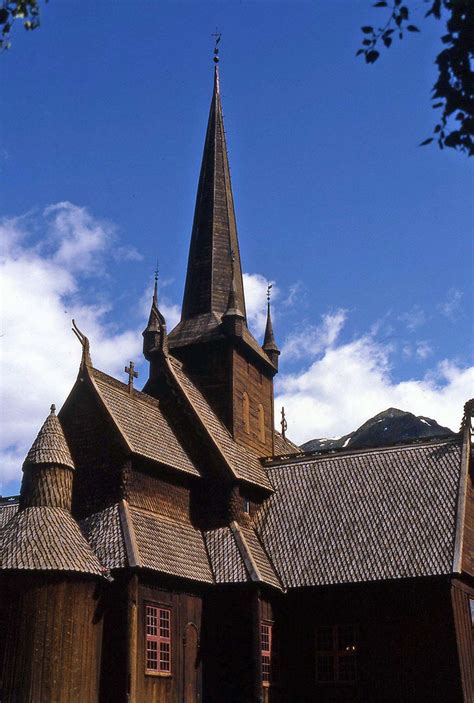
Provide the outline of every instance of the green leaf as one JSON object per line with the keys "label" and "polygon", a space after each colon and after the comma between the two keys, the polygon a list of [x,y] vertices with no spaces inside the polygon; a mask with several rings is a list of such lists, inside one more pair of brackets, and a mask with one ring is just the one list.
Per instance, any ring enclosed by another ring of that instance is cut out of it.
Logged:
{"label": "green leaf", "polygon": [[433,140],[433,138],[430,138],[426,139],[422,142],[418,145],[420,146],[423,146],[428,144],[432,142]]}
{"label": "green leaf", "polygon": [[386,0],[382,0],[379,2],[377,2],[372,6],[377,7],[387,7],[388,5],[388,3],[384,1]]}
{"label": "green leaf", "polygon": [[365,46],[369,46],[373,44],[372,40],[366,39],[364,39],[362,43]]}
{"label": "green leaf", "polygon": [[364,53],[364,49],[359,49],[356,53],[355,55],[358,56]]}
{"label": "green leaf", "polygon": [[385,47],[389,48],[392,43],[392,39],[389,37],[383,36],[382,39],[385,46]]}
{"label": "green leaf", "polygon": [[414,25],[409,25],[406,27],[407,31],[414,32],[420,32],[419,28]]}
{"label": "green leaf", "polygon": [[433,109],[443,107],[443,102],[438,102],[434,104],[432,106]]}
{"label": "green leaf", "polygon": [[9,14],[7,10],[5,9],[0,9],[0,24],[4,24],[8,20],[9,16]]}
{"label": "green leaf", "polygon": [[373,27],[369,26],[364,26],[362,27],[361,28],[362,32],[366,34],[373,33]]}

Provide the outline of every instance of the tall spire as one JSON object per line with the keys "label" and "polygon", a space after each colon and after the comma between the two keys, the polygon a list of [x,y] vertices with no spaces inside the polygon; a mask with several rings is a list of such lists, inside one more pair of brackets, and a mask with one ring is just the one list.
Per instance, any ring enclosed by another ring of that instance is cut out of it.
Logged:
{"label": "tall spire", "polygon": [[[243,314],[245,319],[245,306],[242,275],[237,232],[220,94],[218,57],[215,52],[214,85],[197,194],[182,311],[182,321],[188,320],[199,315],[212,314],[220,318],[227,309],[229,292],[234,277],[236,306]],[[233,251],[235,272],[233,277],[231,252]]]}
{"label": "tall spire", "polygon": [[267,286],[267,316],[264,340],[262,347],[274,366],[278,369],[278,358],[280,354],[274,335],[271,314],[271,307],[270,303],[272,283]]}

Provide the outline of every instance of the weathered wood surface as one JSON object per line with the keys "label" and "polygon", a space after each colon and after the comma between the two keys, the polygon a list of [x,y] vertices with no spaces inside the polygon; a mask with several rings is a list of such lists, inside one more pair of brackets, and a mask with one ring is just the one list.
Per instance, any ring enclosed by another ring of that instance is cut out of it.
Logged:
{"label": "weathered wood surface", "polygon": [[[186,701],[186,703],[197,703],[202,700],[202,666],[200,654],[196,646],[201,634],[202,600],[199,595],[164,590],[149,584],[140,584],[138,590],[137,646],[136,659],[136,701],[150,703],[166,703]],[[172,636],[171,675],[155,675],[146,673],[145,646],[145,606],[146,602],[171,608]]]}
{"label": "weathered wood surface", "polygon": [[96,703],[99,699],[99,685],[102,633],[98,585],[92,580],[79,580],[69,576],[68,582],[55,577],[39,576],[31,577],[20,575],[3,586],[1,596],[8,599],[6,622],[6,652],[3,669],[1,703]]}
{"label": "weathered wood surface", "polygon": [[458,580],[453,580],[451,594],[459,660],[465,703],[474,703],[474,628],[471,619],[469,600],[470,598],[474,599],[474,588]]}

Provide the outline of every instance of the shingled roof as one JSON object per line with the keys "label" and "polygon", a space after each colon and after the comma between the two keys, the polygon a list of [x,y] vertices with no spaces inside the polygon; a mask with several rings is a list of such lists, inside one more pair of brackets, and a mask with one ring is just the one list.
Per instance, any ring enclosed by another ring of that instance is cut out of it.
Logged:
{"label": "shingled roof", "polygon": [[251,452],[244,447],[236,443],[227,429],[211,408],[206,399],[181,368],[181,364],[171,356],[168,356],[169,368],[182,392],[194,411],[195,415],[201,422],[204,429],[208,432],[233,474],[236,478],[272,491],[272,487],[259,459]]}
{"label": "shingled roof", "polygon": [[24,466],[36,464],[51,464],[62,465],[74,469],[74,464],[61,427],[59,420],[55,414],[55,406],[51,405],[51,411],[40,430],[24,461]]}
{"label": "shingled roof", "polygon": [[203,532],[214,578],[217,583],[236,583],[253,581],[267,584],[281,590],[281,585],[255,531],[251,528],[245,528],[234,522],[229,526]]}
{"label": "shingled roof", "polygon": [[461,441],[457,440],[370,450],[296,457],[292,460],[268,466],[268,474],[275,490],[255,519],[257,531],[285,587],[295,587],[439,575],[452,573],[455,549],[458,490],[461,478]]}
{"label": "shingled roof", "polygon": [[42,506],[28,508],[16,514],[0,532],[0,570],[16,570],[65,571],[98,575],[104,573],[98,559],[84,538],[77,524],[67,510]]}
{"label": "shingled roof", "polygon": [[159,401],[145,393],[135,390],[131,394],[127,385],[96,369],[90,367],[89,372],[94,386],[111,418],[132,452],[188,474],[199,476],[200,472],[182,446],[168,420],[163,412]]}

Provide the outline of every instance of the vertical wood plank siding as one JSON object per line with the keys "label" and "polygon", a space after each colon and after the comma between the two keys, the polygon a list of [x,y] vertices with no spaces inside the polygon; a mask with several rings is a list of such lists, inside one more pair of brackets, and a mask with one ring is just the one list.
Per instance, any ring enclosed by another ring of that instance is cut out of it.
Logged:
{"label": "vertical wood plank siding", "polygon": [[465,516],[464,533],[462,557],[462,570],[474,577],[474,489],[473,485],[474,469],[474,461],[471,461],[472,467],[467,479]]}
{"label": "vertical wood plank siding", "polygon": [[[198,654],[193,655],[193,640],[195,646],[201,635],[202,599],[199,595],[164,590],[148,584],[140,584],[138,590],[137,650],[135,659],[137,664],[136,689],[136,701],[151,703],[169,703],[173,701],[183,701],[186,691],[186,703],[196,703],[202,700],[202,685],[201,660]],[[145,644],[146,640],[145,621],[145,606],[146,602],[171,608],[171,675],[160,675],[146,674],[146,659]],[[195,629],[195,633],[190,634],[190,628]]]}
{"label": "vertical wood plank siding", "polygon": [[[254,364],[250,362],[235,349],[233,355],[233,430],[234,438],[238,443],[247,447],[259,456],[270,456],[273,452],[273,433],[272,428],[273,414],[273,380],[267,376]],[[247,432],[243,409],[244,392],[249,396],[250,423],[249,432]],[[259,405],[261,405],[264,415],[264,431],[265,440],[263,443],[259,430]]]}
{"label": "vertical wood plank siding", "polygon": [[69,582],[53,577],[16,577],[14,585],[4,585],[2,596],[10,599],[6,621],[6,654],[4,662],[1,703],[96,703],[99,699],[99,685],[102,633],[102,621],[100,615],[98,585],[92,580],[75,580],[69,575]]}
{"label": "vertical wood plank siding", "polygon": [[471,616],[469,604],[469,598],[474,598],[474,587],[470,587],[459,581],[453,581],[451,593],[459,660],[465,703],[474,703],[474,629],[471,622]]}

